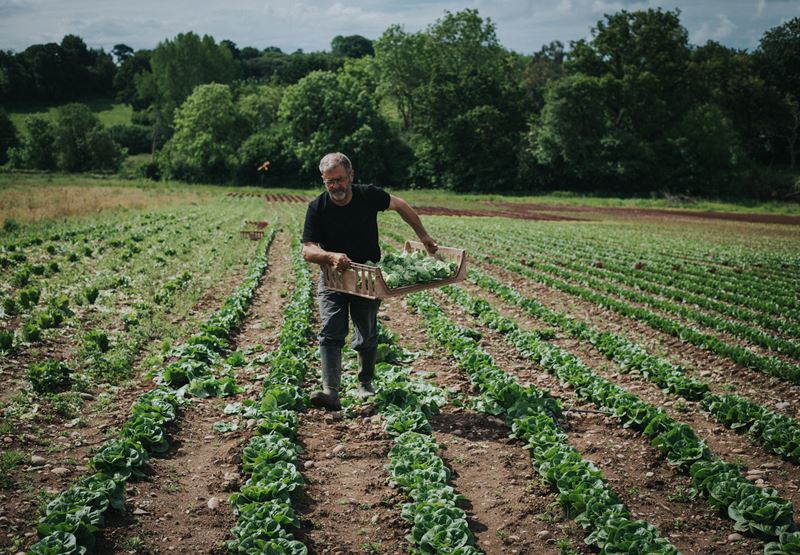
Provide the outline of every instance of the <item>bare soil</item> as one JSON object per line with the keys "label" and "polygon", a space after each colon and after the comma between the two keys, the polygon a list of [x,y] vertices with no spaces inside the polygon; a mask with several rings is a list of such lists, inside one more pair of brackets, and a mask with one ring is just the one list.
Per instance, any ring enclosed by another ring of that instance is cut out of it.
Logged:
{"label": "bare soil", "polygon": [[[751,538],[728,542],[728,535],[734,534],[733,521],[722,516],[702,498],[692,499],[686,493],[691,480],[670,466],[656,449],[650,446],[649,440],[635,431],[624,429],[616,419],[593,412],[597,407],[583,403],[576,398],[569,387],[561,385],[554,377],[521,356],[496,333],[476,323],[473,318],[454,308],[445,308],[448,315],[458,324],[480,330],[483,337],[480,344],[495,360],[498,366],[512,374],[522,383],[531,381],[550,390],[569,407],[590,413],[568,412],[567,429],[571,444],[602,471],[614,491],[622,498],[634,517],[643,519],[654,525],[684,554],[715,553],[724,554],[757,552],[760,542]],[[448,304],[443,295],[437,295],[443,308]]]}

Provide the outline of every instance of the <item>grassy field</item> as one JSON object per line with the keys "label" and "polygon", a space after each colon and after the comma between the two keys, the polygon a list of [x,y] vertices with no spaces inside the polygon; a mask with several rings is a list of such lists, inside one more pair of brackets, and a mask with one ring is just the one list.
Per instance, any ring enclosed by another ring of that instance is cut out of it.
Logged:
{"label": "grassy field", "polygon": [[[88,106],[98,117],[103,124],[107,126],[130,123],[133,111],[130,105],[119,103],[111,99],[96,99],[81,102]],[[6,106],[10,119],[21,133],[26,128],[25,119],[32,115],[41,115],[53,118],[58,107],[45,103],[19,103]]]}
{"label": "grassy field", "polygon": [[[269,194],[296,194],[311,198],[321,192],[323,188],[291,188],[227,187],[183,184],[175,182],[156,182],[140,179],[125,179],[114,176],[0,172],[0,221],[8,217],[23,220],[34,218],[79,214],[80,210],[61,201],[65,187],[80,197],[98,197],[97,188],[108,187],[145,191],[156,199],[166,194],[207,194],[236,192],[260,195]],[[655,198],[620,198],[581,196],[570,194],[511,196],[492,194],[462,194],[445,191],[387,189],[390,193],[400,196],[416,206],[434,206],[457,210],[491,210],[495,204],[526,204],[561,207],[636,208],[766,214],[800,215],[800,204],[787,202],[726,202],[701,199],[689,202]],[[85,207],[88,212],[116,206],[122,195],[133,199],[131,192],[117,192],[109,198],[97,199]],[[149,155],[138,155],[132,165],[149,159]],[[132,206],[132,202],[122,202],[122,206]],[[60,191],[57,195],[50,194],[54,190]]]}

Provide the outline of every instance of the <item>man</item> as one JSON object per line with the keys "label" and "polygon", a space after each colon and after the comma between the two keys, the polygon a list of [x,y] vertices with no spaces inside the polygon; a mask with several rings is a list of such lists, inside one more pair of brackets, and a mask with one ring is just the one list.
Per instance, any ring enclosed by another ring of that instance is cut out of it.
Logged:
{"label": "man", "polygon": [[[352,262],[361,263],[379,260],[381,256],[378,239],[377,213],[388,209],[397,211],[405,222],[409,224],[429,252],[434,253],[439,247],[424,228],[418,215],[405,201],[371,185],[353,185],[354,174],[350,160],[342,153],[329,153],[321,159],[319,167],[326,190],[308,205],[302,238],[305,261],[322,265],[327,264],[341,271],[347,270]],[[380,301],[324,289],[320,281],[318,297],[322,327],[319,335],[322,372],[322,390],[311,394],[311,404],[329,410],[340,410],[339,393],[341,370],[341,352],[348,330],[348,311],[354,325],[353,349],[358,352],[359,368],[357,394],[363,397],[373,395],[372,381],[374,377],[377,343],[377,314]]]}

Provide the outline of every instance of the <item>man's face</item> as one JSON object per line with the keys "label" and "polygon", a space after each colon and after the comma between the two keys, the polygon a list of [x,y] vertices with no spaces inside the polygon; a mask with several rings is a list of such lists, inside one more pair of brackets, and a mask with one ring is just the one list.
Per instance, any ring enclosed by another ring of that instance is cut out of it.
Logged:
{"label": "man's face", "polygon": [[339,203],[346,202],[349,198],[352,182],[352,175],[345,170],[342,166],[337,166],[332,169],[326,171],[322,173],[323,182],[330,196],[335,203]]}

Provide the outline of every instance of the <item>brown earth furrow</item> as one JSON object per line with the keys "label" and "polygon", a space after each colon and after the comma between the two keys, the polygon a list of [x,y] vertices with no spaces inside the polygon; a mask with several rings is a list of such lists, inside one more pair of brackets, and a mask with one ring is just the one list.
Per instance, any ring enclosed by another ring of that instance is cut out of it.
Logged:
{"label": "brown earth furrow", "polygon": [[[552,343],[574,354],[597,374],[615,383],[640,397],[643,401],[661,408],[677,421],[690,425],[700,438],[706,440],[712,452],[724,460],[745,465],[746,469],[754,470],[754,480],[762,480],[756,484],[775,488],[796,506],[800,506],[800,468],[776,455],[768,452],[756,441],[737,433],[717,422],[712,415],[702,410],[697,402],[686,402],[673,395],[663,391],[650,382],[640,377],[637,372],[623,373],[615,363],[610,361],[590,344],[570,338],[558,338]],[[546,327],[544,323],[527,316],[512,312],[503,301],[472,286],[465,286],[471,293],[487,300],[501,313],[512,318],[525,330]]]}
{"label": "brown earth furrow", "polygon": [[480,264],[481,268],[526,296],[536,300],[553,310],[566,312],[576,319],[587,322],[599,330],[620,334],[646,348],[650,354],[665,357],[674,363],[682,365],[692,377],[708,382],[714,393],[726,393],[735,392],[770,409],[796,419],[800,418],[800,387],[757,370],[745,368],[728,359],[697,347],[665,333],[654,329],[642,322],[631,319],[587,301],[540,284],[514,273],[495,266]]}
{"label": "brown earth furrow", "polygon": [[322,411],[315,409],[302,414],[299,430],[298,441],[304,449],[301,459],[306,485],[304,498],[297,507],[303,525],[296,536],[307,545],[311,554],[328,554],[373,553],[398,554],[407,552],[408,542],[404,539],[409,526],[399,517],[403,499],[399,492],[388,485],[388,472],[384,467],[388,462],[388,454],[394,442],[383,432],[380,418],[358,417],[354,419],[343,419],[340,413],[326,414]]}
{"label": "brown earth furrow", "polygon": [[[36,414],[35,420],[24,414],[21,418],[6,414],[5,420],[14,423],[14,431],[4,436],[4,448],[21,452],[29,461],[33,455],[45,458],[45,462],[41,467],[28,464],[15,467],[8,476],[17,486],[0,494],[0,516],[7,518],[0,523],[0,547],[11,545],[16,538],[25,536],[26,546],[37,539],[31,531],[39,517],[40,495],[53,495],[65,490],[78,478],[89,473],[88,462],[93,451],[108,439],[116,437],[121,426],[129,416],[130,407],[144,393],[153,387],[153,381],[140,375],[148,369],[135,366],[137,377],[130,382],[119,386],[108,386],[86,397],[89,402],[82,407],[78,418],[67,417],[56,412],[46,404],[36,404],[28,408],[28,412]],[[222,281],[207,291],[191,313],[198,321],[205,319],[219,307],[226,296],[240,283],[246,268],[244,264],[236,268]],[[109,512],[109,518],[124,521],[127,517]],[[111,524],[110,530],[119,524]]]}
{"label": "brown earth furrow", "polygon": [[[478,547],[486,553],[554,554],[559,552],[557,542],[562,541],[582,553],[592,552],[583,544],[584,533],[576,523],[565,518],[557,502],[557,494],[539,480],[532,467],[529,454],[518,440],[509,439],[510,430],[500,419],[449,405],[431,420],[434,438],[442,448],[441,456],[453,472],[450,484],[466,499],[462,507],[466,512]],[[466,395],[474,391],[465,374],[458,369],[442,348],[427,341],[420,318],[399,299],[386,301],[386,327],[398,335],[401,346],[419,352],[419,357],[410,365],[412,370],[428,373],[438,386]]]}
{"label": "brown earth furrow", "polygon": [[[228,501],[231,492],[237,491],[243,480],[240,471],[241,451],[251,435],[246,427],[223,436],[212,429],[213,424],[221,420],[231,420],[221,412],[227,403],[260,398],[260,387],[255,375],[240,369],[236,377],[237,384],[246,390],[242,393],[224,398],[192,399],[191,405],[184,409],[170,435],[172,448],[166,455],[151,460],[152,477],[129,488],[130,497],[123,519],[126,524],[122,527],[112,521],[103,539],[106,553],[122,553],[135,537],[152,551],[174,551],[180,553],[224,553],[223,543],[230,535],[235,519]],[[291,282],[286,280],[289,267],[289,238],[282,231],[275,238],[268,254],[269,266],[258,287],[250,308],[233,340],[233,347],[243,350],[260,343],[267,350],[277,346],[283,291]]]}
{"label": "brown earth furrow", "polygon": [[[734,533],[733,521],[722,516],[703,499],[690,499],[686,492],[691,480],[672,468],[646,438],[631,430],[627,430],[615,419],[592,412],[585,414],[568,412],[568,424],[569,442],[597,466],[603,472],[611,487],[625,503],[634,517],[648,521],[685,554],[717,553],[722,554],[753,553],[761,548],[762,542],[749,538],[728,542],[728,536]],[[460,325],[474,329],[479,329],[482,335],[481,346],[493,357],[500,368],[516,377],[522,383],[532,381],[540,387],[545,387],[577,410],[597,410],[594,405],[581,404],[568,386],[561,386],[555,378],[523,357],[498,334],[476,322],[472,317],[453,307],[444,295],[436,293],[437,300],[451,319]]]}

